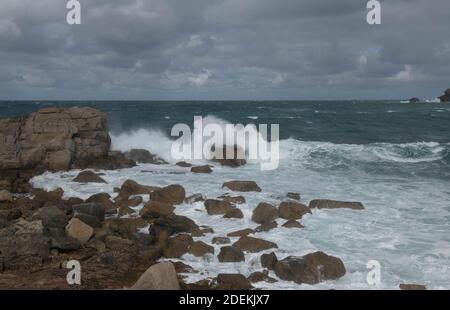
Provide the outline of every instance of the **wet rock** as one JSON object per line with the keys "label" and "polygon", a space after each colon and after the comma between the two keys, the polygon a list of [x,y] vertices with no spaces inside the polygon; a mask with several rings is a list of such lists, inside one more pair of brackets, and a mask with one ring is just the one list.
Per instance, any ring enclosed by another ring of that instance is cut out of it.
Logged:
{"label": "wet rock", "polygon": [[439,98],[441,102],[450,102],[450,88],[446,90],[444,95],[440,96]]}
{"label": "wet rock", "polygon": [[255,232],[265,232],[273,229],[278,227],[278,225],[276,221],[271,221],[273,222],[270,222],[262,224],[255,228]]}
{"label": "wet rock", "polygon": [[231,203],[225,201],[212,199],[207,199],[204,203],[206,210],[209,215],[223,215],[232,210],[235,208]]}
{"label": "wet rock", "polygon": [[253,210],[252,221],[253,221],[259,224],[271,223],[272,222],[277,218],[278,218],[278,209],[275,207],[267,203],[259,203],[257,207]]}
{"label": "wet rock", "polygon": [[275,267],[275,273],[280,279],[288,281],[293,281],[299,284],[305,283],[310,284],[314,284],[328,280],[334,280],[344,276],[346,272],[344,264],[339,258],[331,256],[319,251],[319,252],[310,253],[302,257],[297,257],[291,256],[279,261]]}
{"label": "wet rock", "polygon": [[240,274],[219,274],[217,277],[218,289],[223,290],[249,290],[253,288],[252,286],[246,277]]}
{"label": "wet rock", "polygon": [[319,209],[327,209],[346,208],[356,210],[363,210],[364,208],[363,204],[359,202],[352,202],[338,201],[332,200],[319,199],[315,200],[312,200],[308,206],[312,209],[316,208]]}
{"label": "wet rock", "polygon": [[129,168],[136,166],[136,163],[132,160],[126,158],[121,152],[115,151],[108,151],[107,154],[101,157],[92,158],[78,159],[73,163],[72,167],[75,169],[84,169],[107,170],[113,170]]}
{"label": "wet rock", "polygon": [[426,287],[424,285],[412,284],[400,284],[399,287],[402,290],[426,290]]}
{"label": "wet rock", "polygon": [[214,247],[211,246],[201,241],[194,241],[190,247],[190,248],[189,252],[195,256],[199,257],[203,256],[207,254],[214,254]]}
{"label": "wet rock", "polygon": [[206,165],[202,166],[198,166],[192,167],[190,171],[193,173],[204,173],[208,174],[213,172],[213,171],[209,165]]}
{"label": "wet rock", "polygon": [[164,256],[168,258],[179,258],[183,255],[188,252],[190,248],[193,243],[193,240],[191,236],[187,234],[180,234],[173,237],[172,237],[168,240],[168,244],[166,249],[164,249]]}
{"label": "wet rock", "polygon": [[418,99],[420,98],[414,97],[412,98],[411,98],[408,100],[410,104],[411,103],[418,103],[422,100]]}
{"label": "wet rock", "polygon": [[253,272],[248,278],[248,279],[251,283],[264,282],[273,283],[278,282],[277,280],[273,278],[268,276],[268,272],[267,271],[263,272],[257,271],[258,272]]}
{"label": "wet rock", "polygon": [[34,220],[40,220],[45,228],[65,228],[68,223],[68,217],[65,212],[61,210],[55,206],[50,206],[48,207],[43,207],[37,210],[33,215],[31,219]]}
{"label": "wet rock", "polygon": [[95,203],[100,204],[103,208],[105,212],[105,214],[111,215],[117,213],[117,209],[114,203],[111,199],[111,196],[107,193],[100,193],[90,196],[87,200],[86,198],[86,203]]}
{"label": "wet rock", "polygon": [[82,244],[86,243],[93,235],[94,233],[94,229],[80,220],[76,218],[72,218],[69,222],[66,228],[67,235],[77,240]]}
{"label": "wet rock", "polygon": [[223,200],[232,204],[242,204],[246,203],[245,197],[241,196],[235,196],[223,195],[217,198]]}
{"label": "wet rock", "polygon": [[188,163],[184,161],[179,161],[181,162],[177,162],[176,165],[182,167],[189,168],[187,167],[192,167],[192,164]]}
{"label": "wet rock", "polygon": [[140,216],[143,218],[157,218],[161,216],[167,216],[173,214],[175,207],[167,203],[158,201],[151,201],[145,205],[144,208],[142,208],[140,212]]}
{"label": "wet rock", "polygon": [[244,229],[232,232],[227,234],[228,237],[239,237],[246,236],[250,234],[254,233],[254,230],[249,228],[245,229]]}
{"label": "wet rock", "polygon": [[233,191],[244,192],[261,192],[261,188],[253,181],[228,181],[230,182],[225,182],[222,187],[223,188],[225,187]]}
{"label": "wet rock", "polygon": [[86,203],[75,205],[72,206],[73,209],[75,213],[80,213],[89,215],[97,217],[100,222],[104,220],[105,212],[104,208],[98,203],[90,202],[92,203]]}
{"label": "wet rock", "polygon": [[239,248],[243,251],[255,253],[256,252],[258,252],[272,248],[278,248],[277,244],[269,241],[257,238],[247,236],[243,236],[237,241],[232,245],[235,246]]}
{"label": "wet rock", "polygon": [[245,256],[241,249],[237,247],[233,246],[225,246],[220,249],[220,252],[218,258],[219,262],[238,262],[245,261]]}
{"label": "wet rock", "polygon": [[75,251],[81,248],[81,243],[77,240],[74,238],[67,236],[60,236],[56,237],[52,237],[51,240],[51,249],[56,249],[60,251],[61,252],[66,252]]}
{"label": "wet rock", "polygon": [[214,244],[227,244],[231,243],[230,239],[226,237],[213,237],[212,242]]}
{"label": "wet rock", "polygon": [[241,210],[237,208],[232,208],[225,213],[223,217],[226,218],[231,218],[242,219],[244,216]]}
{"label": "wet rock", "polygon": [[271,270],[275,269],[275,267],[278,261],[278,259],[275,253],[273,252],[272,252],[268,254],[262,254],[260,258],[261,263],[262,267]]}
{"label": "wet rock", "polygon": [[103,179],[99,176],[99,175],[92,171],[88,170],[89,171],[83,171],[78,174],[72,181],[74,182],[81,183],[108,183]]}
{"label": "wet rock", "polygon": [[285,222],[282,226],[286,228],[304,228],[304,226],[300,223],[297,221],[293,220],[289,220]]}
{"label": "wet rock", "polygon": [[157,165],[166,164],[168,163],[164,160],[144,149],[132,149],[129,151],[124,153],[125,157],[132,160],[136,162],[147,164],[155,164]]}
{"label": "wet rock", "polygon": [[150,199],[153,201],[158,201],[165,202],[170,204],[175,205],[183,203],[183,202],[186,197],[185,193],[185,189],[180,185],[174,184],[176,185],[170,185],[156,190],[151,193],[150,194]]}
{"label": "wet rock", "polygon": [[288,192],[287,195],[288,198],[295,200],[300,201],[301,197],[299,193],[293,192]]}
{"label": "wet rock", "polygon": [[232,146],[222,145],[224,146],[213,146],[211,150],[214,160],[218,162],[224,166],[234,167],[238,167],[246,164],[245,154],[244,150],[240,147],[236,145]]}
{"label": "wet rock", "polygon": [[76,212],[73,217],[74,218],[76,218],[80,220],[84,223],[94,228],[98,228],[102,227],[102,224],[98,217],[94,216],[89,214],[81,213]]}
{"label": "wet rock", "polygon": [[291,201],[286,201],[288,202],[282,202],[279,206],[278,208],[279,212],[279,216],[284,219],[291,220],[295,220],[300,219],[306,214],[311,213],[311,210],[307,206],[300,203]]}
{"label": "wet rock", "polygon": [[147,269],[140,277],[137,281],[132,287],[132,289],[137,290],[179,290],[180,288],[176,272],[173,263],[169,262],[163,262],[154,265]]}
{"label": "wet rock", "polygon": [[12,196],[10,192],[6,190],[0,190],[0,202],[12,202],[13,200]]}
{"label": "wet rock", "polygon": [[186,198],[185,197],[184,203],[191,204],[195,203],[196,202],[204,201],[205,200],[202,194],[198,193],[196,194],[194,194]]}
{"label": "wet rock", "polygon": [[198,225],[192,220],[187,217],[173,214],[168,216],[162,216],[157,219],[153,222],[151,226],[151,233],[157,236],[161,231],[165,231],[169,235],[180,233],[190,233],[194,236],[201,236],[200,229]]}
{"label": "wet rock", "polygon": [[117,197],[129,199],[129,195],[130,196],[134,195],[149,194],[158,189],[158,187],[145,185],[140,184],[133,180],[126,180],[122,185],[120,189],[119,196]]}

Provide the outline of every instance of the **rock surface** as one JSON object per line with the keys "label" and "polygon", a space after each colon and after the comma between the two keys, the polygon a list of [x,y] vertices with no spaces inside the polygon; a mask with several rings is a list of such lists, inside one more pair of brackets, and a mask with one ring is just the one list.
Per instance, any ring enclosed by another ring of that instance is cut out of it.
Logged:
{"label": "rock surface", "polygon": [[179,290],[180,288],[176,272],[173,263],[169,262],[163,262],[154,265],[147,269],[140,277],[137,281],[132,287],[132,289],[137,290]]}
{"label": "rock surface", "polygon": [[261,192],[261,188],[253,181],[228,181],[230,182],[225,182],[222,187],[223,188],[225,187],[233,191],[244,192]]}
{"label": "rock surface", "polygon": [[253,210],[252,221],[257,222],[255,223],[262,224],[269,223],[275,220],[278,216],[278,209],[275,207],[267,203],[259,203],[257,207]]}
{"label": "rock surface", "polygon": [[269,241],[257,238],[247,236],[243,236],[237,241],[232,245],[237,247],[243,251],[254,253],[273,248],[278,248],[277,244]]}
{"label": "rock surface", "polygon": [[245,153],[242,148],[236,145],[229,146],[224,145],[219,147],[214,147],[210,150],[214,155],[214,161],[218,162],[224,166],[234,167],[238,167],[246,164]]}
{"label": "rock surface", "polygon": [[155,164],[157,165],[166,164],[168,163],[164,160],[144,149],[132,149],[129,151],[124,153],[124,156],[128,159],[132,160],[136,162],[148,164]]}
{"label": "rock surface", "polygon": [[220,252],[218,258],[219,262],[238,262],[245,261],[245,256],[241,249],[235,246],[225,246],[220,249]]}
{"label": "rock surface", "polygon": [[309,208],[312,209],[316,208],[319,209],[328,209],[345,208],[357,210],[363,210],[364,208],[363,204],[359,202],[349,202],[332,200],[320,199],[315,199],[317,200],[312,200],[309,204]]}
{"label": "rock surface", "polygon": [[279,216],[284,219],[291,220],[295,220],[300,219],[306,214],[311,213],[311,210],[307,206],[300,203],[291,201],[286,201],[288,202],[282,202],[279,206]]}
{"label": "rock surface", "polygon": [[276,274],[281,280],[293,281],[299,284],[305,283],[310,284],[315,284],[324,281],[337,279],[345,275],[346,271],[344,264],[339,258],[331,256],[319,251],[319,252],[310,253],[302,257],[297,257],[291,256],[277,262],[275,269]]}

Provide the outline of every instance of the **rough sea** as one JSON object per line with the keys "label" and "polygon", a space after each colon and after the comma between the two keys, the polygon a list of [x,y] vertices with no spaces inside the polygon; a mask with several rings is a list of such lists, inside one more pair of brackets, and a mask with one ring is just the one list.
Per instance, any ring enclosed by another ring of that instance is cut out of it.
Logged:
{"label": "rough sea", "polygon": [[[191,174],[188,169],[170,165],[141,165],[128,169],[105,172],[104,178],[109,184],[81,185],[71,181],[78,171],[44,174],[33,179],[34,186],[49,189],[63,187],[66,197],[75,196],[86,198],[95,193],[107,192],[113,195],[113,188],[119,186],[128,178],[144,184],[160,186],[177,183],[185,187],[188,195],[201,193],[208,198],[215,198],[227,192],[220,187],[227,180],[255,180],[262,189],[262,193],[245,193],[246,204],[237,206],[244,212],[244,219],[224,219],[219,216],[208,216],[201,202],[177,206],[176,213],[190,217],[199,224],[212,227],[215,232],[196,239],[211,243],[211,239],[239,229],[257,227],[250,219],[253,210],[259,202],[267,202],[277,205],[286,197],[287,192],[299,192],[303,203],[318,198],[363,202],[365,210],[359,211],[343,209],[329,210],[316,210],[301,219],[304,229],[289,229],[281,227],[285,220],[278,219],[278,228],[260,233],[255,236],[278,243],[276,253],[279,259],[292,255],[300,256],[318,250],[343,259],[348,274],[336,281],[329,281],[311,286],[282,281],[272,284],[261,282],[254,284],[258,288],[289,289],[397,289],[400,283],[417,283],[435,289],[450,289],[450,105],[441,103],[403,103],[399,101],[225,101],[203,102],[188,101],[178,102],[65,102],[43,101],[38,102],[2,101],[0,105],[0,117],[12,117],[52,106],[92,106],[107,113],[113,148],[124,151],[133,148],[145,148],[172,163],[170,130],[175,123],[193,124],[194,116],[203,116],[208,122],[254,124],[280,124],[280,164],[278,170],[262,171],[256,162],[239,168],[232,168],[215,165],[213,174]],[[187,275],[189,281],[195,281],[224,272],[230,273],[239,272],[245,275],[260,270],[260,253],[246,254],[246,261],[242,263],[219,263],[216,256],[198,258],[187,254],[181,259],[199,272]],[[373,259],[380,263],[381,281],[375,285],[369,285],[366,278],[369,271],[366,264]],[[217,255],[221,246],[215,246]]]}

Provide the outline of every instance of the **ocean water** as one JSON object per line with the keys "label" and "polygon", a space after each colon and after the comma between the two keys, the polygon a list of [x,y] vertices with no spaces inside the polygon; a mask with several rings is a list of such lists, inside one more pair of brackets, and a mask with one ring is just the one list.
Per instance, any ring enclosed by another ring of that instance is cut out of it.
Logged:
{"label": "ocean water", "polygon": [[[215,232],[196,239],[210,243],[213,236],[223,236],[230,231],[258,226],[250,220],[253,208],[262,201],[278,205],[285,197],[287,192],[300,192],[304,203],[317,198],[358,201],[365,205],[365,210],[315,210],[301,220],[305,229],[287,229],[280,226],[285,222],[278,219],[278,227],[268,232],[256,233],[257,237],[276,242],[279,248],[274,251],[280,259],[290,255],[302,255],[319,250],[343,259],[348,274],[336,281],[328,281],[312,286],[283,281],[272,284],[261,282],[254,285],[259,288],[288,289],[396,289],[400,283],[419,283],[435,289],[450,289],[450,105],[435,103],[408,104],[398,101],[232,102],[0,102],[0,117],[10,117],[34,111],[47,106],[89,105],[107,112],[113,147],[122,151],[132,148],[145,148],[173,163],[170,157],[170,128],[177,123],[192,124],[194,115],[202,115],[208,121],[228,123],[280,124],[280,164],[278,170],[262,171],[256,162],[236,169],[215,165],[213,174],[191,174],[188,169],[170,165],[142,165],[129,169],[105,172],[106,184],[81,185],[70,181],[79,171],[44,174],[33,179],[33,185],[47,189],[62,187],[67,197],[74,196],[84,198],[99,192],[113,193],[113,188],[120,185],[129,178],[145,184],[161,186],[176,183],[183,185],[188,194],[200,193],[209,198],[215,198],[227,192],[220,185],[229,180],[255,180],[262,189],[262,193],[246,193],[247,204],[239,205],[244,214],[244,219],[224,219],[219,216],[209,216],[201,203],[177,206],[176,213],[190,217],[199,224],[212,227]],[[199,258],[187,254],[181,259],[199,272],[187,275],[188,281],[194,281],[225,272],[239,272],[246,275],[261,269],[259,258],[261,253],[247,254],[245,263],[219,263],[214,256]],[[373,287],[365,280],[369,271],[366,265],[371,260],[377,260],[381,266],[381,282]],[[221,246],[215,246],[217,255]]]}

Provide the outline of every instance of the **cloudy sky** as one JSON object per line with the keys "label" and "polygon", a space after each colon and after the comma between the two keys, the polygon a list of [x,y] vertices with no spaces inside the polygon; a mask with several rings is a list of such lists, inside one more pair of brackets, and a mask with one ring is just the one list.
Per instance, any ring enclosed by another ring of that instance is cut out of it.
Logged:
{"label": "cloudy sky", "polygon": [[80,0],[82,25],[67,25],[66,20],[66,0],[0,0],[0,99],[119,99],[153,99],[158,100],[187,99],[247,99],[251,100],[272,99],[387,99],[411,97],[434,98],[450,87],[450,0],[382,0],[382,25],[372,27],[366,23],[366,0]]}

